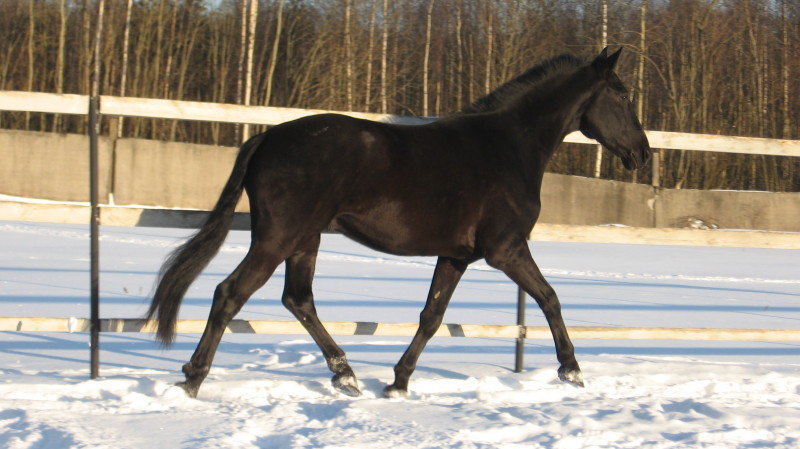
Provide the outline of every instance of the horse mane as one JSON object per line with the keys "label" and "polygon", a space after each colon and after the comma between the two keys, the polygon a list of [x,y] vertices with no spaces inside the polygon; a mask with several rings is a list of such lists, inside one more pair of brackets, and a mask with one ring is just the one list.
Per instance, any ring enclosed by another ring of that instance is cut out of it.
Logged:
{"label": "horse mane", "polygon": [[538,85],[549,79],[586,64],[586,60],[571,54],[561,54],[537,64],[515,78],[505,83],[490,93],[480,98],[461,110],[461,113],[478,113],[496,110],[525,93],[529,92]]}

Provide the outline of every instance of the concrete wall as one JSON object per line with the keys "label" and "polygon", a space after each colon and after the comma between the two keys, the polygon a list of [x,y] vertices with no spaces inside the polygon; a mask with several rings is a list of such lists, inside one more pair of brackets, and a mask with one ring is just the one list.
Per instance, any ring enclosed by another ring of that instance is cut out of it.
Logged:
{"label": "concrete wall", "polygon": [[[0,190],[1,194],[33,198],[85,202],[89,202],[89,150],[88,137],[82,135],[0,130]],[[110,190],[112,142],[104,137],[99,140],[99,186],[100,198],[107,198]]]}
{"label": "concrete wall", "polygon": [[[650,186],[553,174],[547,174],[543,185],[541,222],[552,223],[591,225],[615,223],[645,227],[685,227],[700,224],[731,229],[755,229],[800,232],[800,193],[780,193],[654,189]],[[108,198],[108,193],[113,190],[116,204],[205,209],[213,206],[228,176],[236,154],[235,148],[133,139],[121,139],[112,142],[103,137],[100,148],[101,184],[101,199]],[[67,201],[88,201],[88,140],[86,136],[1,130],[0,135],[0,194]],[[247,211],[247,203],[244,197],[236,210]],[[113,150],[113,172],[110,170]]]}
{"label": "concrete wall", "polygon": [[542,189],[542,210],[540,221],[550,223],[585,225],[594,225],[614,223],[624,224],[629,226],[652,227],[654,222],[653,203],[655,192],[652,186],[547,173],[544,179]]}
{"label": "concrete wall", "polygon": [[731,191],[709,191],[664,189],[659,191],[656,206],[656,216],[655,227],[685,227],[690,219],[701,220],[707,225],[722,229],[752,229],[800,232],[800,193],[749,192]]}
{"label": "concrete wall", "polygon": [[[209,210],[213,207],[229,175],[237,153],[236,148],[157,141],[141,139],[120,139],[116,141],[114,171],[114,195],[116,204],[128,204]],[[244,195],[236,210],[248,211],[246,195]]]}

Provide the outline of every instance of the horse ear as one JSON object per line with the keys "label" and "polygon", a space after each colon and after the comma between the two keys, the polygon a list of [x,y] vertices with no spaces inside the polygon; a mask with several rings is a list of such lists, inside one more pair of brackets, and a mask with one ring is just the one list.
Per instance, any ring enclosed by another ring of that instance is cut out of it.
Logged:
{"label": "horse ear", "polygon": [[595,69],[599,75],[606,77],[612,72],[621,52],[622,48],[621,48],[610,56],[608,56],[608,48],[606,47],[601,52],[593,61],[591,64]]}
{"label": "horse ear", "polygon": [[622,47],[620,47],[617,51],[607,58],[609,67],[612,71],[613,70],[621,53],[622,49]]}

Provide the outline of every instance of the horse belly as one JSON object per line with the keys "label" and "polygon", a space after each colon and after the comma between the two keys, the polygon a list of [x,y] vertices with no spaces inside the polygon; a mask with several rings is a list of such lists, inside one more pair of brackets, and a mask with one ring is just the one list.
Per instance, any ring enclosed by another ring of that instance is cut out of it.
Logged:
{"label": "horse belly", "polygon": [[398,255],[441,256],[460,258],[470,257],[474,252],[474,236],[470,237],[467,232],[455,229],[443,224],[428,220],[417,220],[413,217],[396,215],[385,207],[383,211],[374,211],[364,214],[342,213],[333,220],[332,228],[341,232],[351,239],[375,250]]}

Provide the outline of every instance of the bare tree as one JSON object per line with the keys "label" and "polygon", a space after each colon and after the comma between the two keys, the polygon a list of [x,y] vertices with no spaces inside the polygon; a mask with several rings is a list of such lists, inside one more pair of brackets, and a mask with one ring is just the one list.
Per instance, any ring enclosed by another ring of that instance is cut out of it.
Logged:
{"label": "bare tree", "polygon": [[486,55],[485,68],[484,91],[485,95],[491,93],[491,83],[492,63],[493,55],[494,25],[494,1],[487,1],[487,11],[486,15],[488,24],[487,23],[486,38]]}
{"label": "bare tree", "polygon": [[[247,46],[247,50],[245,74],[245,81],[243,103],[245,105],[249,105],[251,101],[253,66],[253,58],[255,43],[255,37],[258,9],[258,0],[250,0],[248,17]],[[244,124],[242,128],[242,141],[249,139],[250,128],[250,124]]]}
{"label": "bare tree", "polygon": [[[28,64],[27,91],[33,91],[34,73],[34,63],[35,51],[34,47],[35,43],[35,29],[34,0],[28,0],[29,12],[28,44],[27,48],[28,54]],[[25,129],[30,130],[30,112],[25,112]]]}
{"label": "bare tree", "polygon": [[387,77],[388,39],[389,35],[389,23],[388,0],[383,0],[383,7],[382,11],[383,15],[383,29],[381,55],[381,84],[380,88],[381,108],[381,113],[388,113],[387,86],[388,82]]}
{"label": "bare tree", "polygon": [[353,110],[353,75],[352,52],[351,19],[351,0],[345,0],[344,38],[345,56],[345,73],[346,95],[346,110],[351,111]]}
{"label": "bare tree", "polygon": [[91,87],[91,95],[96,97],[100,95],[101,49],[103,32],[104,18],[105,0],[98,0],[98,8],[96,30],[93,48],[93,65]]}
{"label": "bare tree", "polygon": [[[127,74],[128,70],[129,52],[129,47],[131,18],[132,0],[126,0],[126,6],[125,21],[123,33],[122,64],[120,76],[120,84],[119,95],[124,97],[126,94]],[[117,137],[121,137],[123,133],[123,116],[118,117],[117,130]]]}
{"label": "bare tree", "polygon": [[[65,55],[66,33],[66,27],[67,17],[65,4],[65,0],[60,0],[59,5],[59,32],[57,56],[56,69],[56,93],[60,94],[64,92],[64,73]],[[56,132],[60,130],[61,122],[61,115],[56,114],[53,122],[52,131]]]}
{"label": "bare tree", "polygon": [[376,14],[376,6],[377,0],[371,0],[371,5],[368,38],[368,47],[366,59],[365,91],[364,108],[366,111],[370,111],[371,103],[372,77],[374,41],[374,37]]}
{"label": "bare tree", "polygon": [[[239,54],[237,68],[237,75],[236,96],[235,101],[237,104],[243,102],[245,67],[245,63],[247,40],[247,32],[248,28],[247,24],[248,14],[248,0],[241,0],[240,7],[241,14],[240,31],[240,39]],[[242,128],[238,123],[235,127],[235,135],[234,140],[237,145],[243,141],[242,136]]]}
{"label": "bare tree", "polygon": [[463,0],[457,0],[456,5],[456,24],[455,28],[456,46],[456,72],[455,76],[456,90],[456,110],[462,110],[463,92],[463,74],[464,70],[462,34],[463,20],[462,16]]}
{"label": "bare tree", "polygon": [[790,83],[789,70],[790,66],[789,55],[789,51],[788,10],[787,6],[788,0],[782,0],[780,4],[781,28],[781,65],[782,105],[783,117],[782,130],[781,134],[783,138],[788,139],[792,137],[791,128],[791,110],[789,101]]}
{"label": "bare tree", "polygon": [[423,65],[423,81],[422,85],[423,89],[423,116],[429,116],[429,111],[428,107],[429,99],[428,91],[429,81],[429,68],[431,45],[431,34],[432,16],[435,0],[429,0],[426,19],[426,35]]}
{"label": "bare tree", "polygon": [[271,100],[272,92],[272,87],[277,59],[280,39],[282,28],[284,0],[280,0],[279,2],[276,20],[275,35],[271,54],[269,67],[267,75],[267,83],[265,101],[265,105],[269,105]]}
{"label": "bare tree", "polygon": [[[602,0],[602,4],[601,6],[602,10],[601,31],[601,48],[607,48],[608,11],[608,0]],[[599,178],[601,174],[603,153],[602,152],[602,146],[598,144],[596,148],[595,157],[594,177]]]}

